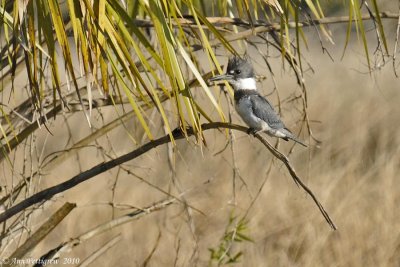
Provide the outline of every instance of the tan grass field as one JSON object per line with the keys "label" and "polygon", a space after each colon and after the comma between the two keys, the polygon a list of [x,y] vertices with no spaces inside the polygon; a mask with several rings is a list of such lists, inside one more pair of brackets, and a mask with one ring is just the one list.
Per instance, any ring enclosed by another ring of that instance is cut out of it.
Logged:
{"label": "tan grass field", "polygon": [[[323,142],[319,146],[303,132],[300,137],[310,144],[309,148],[295,147],[289,158],[302,179],[313,191],[336,223],[338,231],[331,230],[308,195],[296,186],[284,166],[279,162],[255,138],[234,131],[235,163],[241,176],[236,178],[236,198],[234,202],[232,188],[233,166],[232,152],[230,145],[220,154],[214,155],[223,149],[227,140],[223,132],[212,130],[206,132],[207,147],[195,146],[194,139],[177,141],[176,151],[176,177],[191,209],[188,215],[182,205],[178,203],[97,236],[65,253],[61,257],[84,259],[118,233],[122,234],[121,240],[96,260],[91,266],[206,266],[210,264],[210,248],[218,248],[231,216],[240,218],[246,214],[247,227],[246,234],[253,242],[233,242],[231,249],[232,253],[242,252],[238,266],[400,266],[400,214],[398,206],[400,199],[400,188],[397,183],[400,166],[400,99],[399,80],[395,78],[390,62],[370,75],[365,73],[366,69],[362,46],[353,37],[344,58],[340,61],[344,40],[339,34],[344,26],[331,27],[338,45],[328,47],[335,61],[322,53],[315,34],[309,32],[310,50],[304,54],[316,72],[307,72],[305,77],[308,90],[309,104],[308,112],[314,136]],[[66,201],[77,203],[78,207],[32,252],[32,258],[38,257],[61,242],[66,241],[113,217],[127,213],[130,209],[113,208],[107,203],[122,204],[140,208],[148,206],[166,197],[164,193],[122,170],[114,169],[90,180],[55,198],[50,207],[43,210],[33,221],[33,229],[42,223],[50,213]],[[168,164],[166,146],[162,146],[139,158],[126,164],[133,172],[160,189],[179,195],[171,180],[172,175]],[[42,188],[58,183],[105,160],[95,147],[88,147],[56,169],[48,171],[41,181]],[[292,72],[281,70],[281,58],[271,59],[281,99],[285,100],[290,93],[300,94]],[[113,140],[113,150],[106,151],[113,156],[131,151],[135,146],[129,139],[124,128],[112,131],[108,138],[100,138],[99,144],[109,148],[108,141]],[[46,143],[45,153],[56,151],[65,147],[64,121],[60,118],[52,127],[54,134]],[[283,101],[282,118],[295,133],[299,129],[297,104]],[[81,113],[69,118],[70,127],[78,127],[72,138],[77,141],[89,131]],[[271,93],[272,80],[269,76],[260,86],[265,94]],[[267,75],[260,59],[253,60],[258,74]],[[280,143],[279,150],[287,153],[293,143]],[[249,207],[265,180],[267,180],[253,206]],[[38,139],[38,147],[44,140],[46,130],[42,129],[43,136]],[[131,121],[126,127],[133,129],[138,125]],[[276,93],[268,97],[276,105]],[[394,29],[387,32],[393,41]],[[159,123],[155,120],[154,129],[160,129]],[[243,124],[234,114],[233,121]],[[105,121],[109,120],[111,115],[105,114]],[[112,189],[116,180],[115,197]],[[226,111],[225,99],[220,95]]]}

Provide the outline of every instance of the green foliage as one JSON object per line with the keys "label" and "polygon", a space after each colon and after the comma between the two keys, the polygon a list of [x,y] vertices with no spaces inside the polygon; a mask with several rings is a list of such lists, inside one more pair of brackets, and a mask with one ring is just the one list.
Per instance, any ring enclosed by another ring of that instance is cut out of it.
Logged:
{"label": "green foliage", "polygon": [[218,265],[225,264],[231,264],[240,262],[240,259],[244,252],[236,250],[235,245],[236,243],[240,243],[244,241],[253,242],[251,238],[247,235],[248,227],[248,222],[244,219],[239,219],[234,216],[230,216],[228,224],[219,244],[216,248],[209,248],[210,254],[210,265],[217,263]]}
{"label": "green foliage", "polygon": [[[211,121],[224,121],[226,116],[215,95],[219,93],[218,89],[210,89],[202,75],[204,67],[223,72],[215,49],[220,46],[229,54],[238,54],[246,51],[236,51],[232,44],[233,39],[246,41],[255,34],[261,35],[273,32],[272,48],[277,49],[295,72],[301,87],[303,73],[301,43],[307,44],[301,24],[311,15],[317,21],[308,24],[312,26],[318,25],[321,38],[333,42],[330,31],[324,23],[317,23],[325,18],[323,8],[320,1],[253,1],[237,0],[234,5],[229,0],[215,1],[183,0],[179,1],[142,0],[138,1],[99,0],[93,2],[86,0],[69,0],[63,5],[54,0],[34,1],[2,1],[0,5],[0,30],[3,34],[2,40],[1,91],[14,93],[14,81],[17,70],[26,72],[32,112],[46,120],[47,116],[43,102],[51,100],[55,115],[62,110],[60,105],[68,107],[67,93],[73,88],[89,125],[94,100],[92,91],[95,86],[107,97],[127,100],[147,137],[153,140],[153,134],[146,113],[141,104],[155,108],[169,133],[178,124],[184,132],[187,125],[196,130],[196,136],[199,141],[203,139],[199,113]],[[354,24],[357,30],[357,34],[364,44],[366,58],[369,66],[371,60],[361,11],[367,10],[373,13],[379,40],[387,53],[386,39],[376,0],[366,1],[348,1],[349,28]],[[3,109],[3,118],[8,127],[1,126],[2,153],[6,155],[37,128],[33,128],[18,139],[13,140],[24,128],[19,129],[7,117],[11,111]],[[211,103],[211,108],[199,105],[188,83],[188,77],[197,79],[198,92]],[[204,53],[203,68],[196,58],[200,48]],[[172,110],[168,115],[163,101],[173,101]],[[346,45],[350,35],[349,29]]]}

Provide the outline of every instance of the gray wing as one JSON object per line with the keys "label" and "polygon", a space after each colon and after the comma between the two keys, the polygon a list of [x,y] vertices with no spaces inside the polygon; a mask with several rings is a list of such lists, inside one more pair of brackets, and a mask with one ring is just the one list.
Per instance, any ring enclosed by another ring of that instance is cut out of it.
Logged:
{"label": "gray wing", "polygon": [[268,123],[269,126],[274,129],[280,129],[285,128],[285,126],[276,112],[272,106],[267,99],[258,94],[253,94],[255,95],[250,95],[250,100],[252,104],[252,110],[254,114],[254,115]]}

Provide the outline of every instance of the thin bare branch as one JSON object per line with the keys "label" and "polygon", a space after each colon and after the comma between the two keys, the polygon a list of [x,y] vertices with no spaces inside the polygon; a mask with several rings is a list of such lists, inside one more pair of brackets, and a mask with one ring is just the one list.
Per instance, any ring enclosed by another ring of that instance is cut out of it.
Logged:
{"label": "thin bare branch", "polygon": [[100,247],[102,248],[100,248],[93,253],[78,265],[80,267],[84,267],[88,266],[95,260],[103,254],[109,249],[115,245],[122,239],[122,235],[120,234],[117,235],[105,244]]}
{"label": "thin bare branch", "polygon": [[154,246],[150,252],[149,254],[144,261],[142,265],[143,267],[147,267],[148,266],[150,261],[160,242],[161,237],[162,235],[160,230],[156,241]]}

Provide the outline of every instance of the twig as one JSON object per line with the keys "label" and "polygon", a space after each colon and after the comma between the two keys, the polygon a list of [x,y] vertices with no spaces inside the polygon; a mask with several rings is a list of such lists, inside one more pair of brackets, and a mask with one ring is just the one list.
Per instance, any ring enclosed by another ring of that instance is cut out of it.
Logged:
{"label": "twig", "polygon": [[84,267],[88,266],[96,259],[104,253],[109,249],[115,245],[122,239],[122,235],[120,234],[117,235],[105,244],[100,248],[93,253],[78,265],[80,267]]}
{"label": "twig", "polygon": [[[47,200],[57,194],[65,191],[99,174],[109,170],[125,162],[129,161],[142,155],[154,148],[171,141],[170,135],[166,135],[155,140],[149,142],[131,152],[109,161],[99,164],[88,170],[83,172],[64,182],[39,192],[24,200],[0,214],[0,222],[3,222],[21,211],[42,201]],[[322,214],[332,229],[336,230],[337,228],[321,204],[313,193],[301,180],[291,165],[287,157],[281,153],[268,143],[263,137],[256,133],[255,137],[263,143],[272,154],[284,163],[295,182],[303,188],[312,198]],[[244,132],[248,131],[247,127],[229,123],[219,122],[213,122],[200,125],[204,132],[205,130],[223,128],[236,130]],[[172,133],[173,138],[176,140],[182,139],[196,134],[192,128],[186,128],[186,135],[182,132],[180,128],[176,128]]]}
{"label": "twig", "polygon": [[265,173],[265,177],[261,184],[261,186],[259,187],[257,192],[255,196],[251,201],[243,217],[243,219],[246,219],[249,214],[250,211],[253,206],[260,195],[268,179],[269,179],[272,168],[274,162],[272,159],[271,161],[266,172]]}
{"label": "twig", "polygon": [[149,254],[144,261],[142,265],[143,267],[147,267],[148,266],[150,261],[160,242],[161,237],[162,235],[161,236],[161,232],[160,230],[156,241],[156,242],[154,246],[150,252]]}

